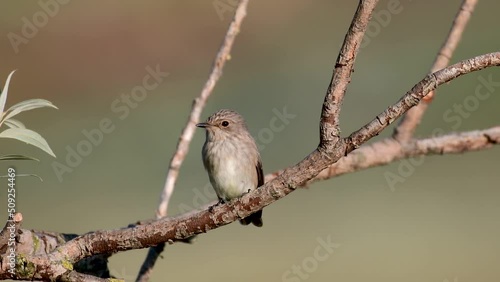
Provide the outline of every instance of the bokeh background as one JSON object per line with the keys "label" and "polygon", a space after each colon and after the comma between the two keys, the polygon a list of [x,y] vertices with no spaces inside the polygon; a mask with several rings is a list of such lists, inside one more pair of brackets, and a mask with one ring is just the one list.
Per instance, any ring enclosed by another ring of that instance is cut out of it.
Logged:
{"label": "bokeh background", "polygon": [[[35,147],[12,140],[0,139],[0,155],[18,153],[38,157],[42,162],[0,162],[0,174],[6,174],[7,167],[13,165],[19,173],[35,173],[43,178],[44,182],[32,177],[17,177],[17,209],[24,214],[23,228],[79,233],[100,229],[116,229],[135,221],[153,217],[170,159],[194,98],[200,93],[232,15],[231,9],[217,12],[213,1],[68,1],[16,49],[11,42],[12,33],[23,37],[23,26],[42,10],[40,4],[47,1],[2,1],[0,12],[0,77],[3,84],[10,71],[17,68],[9,91],[8,106],[32,97],[51,100],[60,110],[40,109],[21,114],[18,118],[46,138],[56,155],[56,160]],[[498,281],[500,277],[500,212],[499,169],[500,147],[459,155],[427,157],[410,171],[402,171],[402,161],[310,185],[309,189],[301,189],[264,209],[264,228],[247,228],[235,223],[199,236],[195,245],[176,244],[168,247],[156,266],[151,281]],[[248,12],[223,75],[205,109],[202,118],[221,108],[232,108],[242,113],[261,148],[265,173],[295,164],[314,149],[318,142],[319,113],[337,54],[358,1],[279,1],[251,1]],[[461,1],[420,1],[400,0],[400,13],[376,20],[359,56],[341,115],[341,127],[344,135],[350,134],[400,97],[426,74],[447,33]],[[489,69],[462,77],[441,87],[417,134],[423,138],[438,129],[448,132],[488,128],[499,124],[500,92],[498,82],[489,96],[460,119],[452,107],[471,100],[481,78],[500,82],[500,69]],[[204,135],[201,130],[196,133],[181,171],[169,210],[172,215],[215,199],[205,187],[209,182],[199,157]],[[499,1],[480,1],[452,62],[500,49],[500,39],[497,35]],[[53,167],[55,161],[66,166],[68,147],[74,150],[85,137],[81,131],[97,129],[103,118],[109,118],[115,127],[78,165],[58,179]],[[114,101],[141,85],[149,66],[170,74],[122,119],[112,108]],[[147,250],[138,250],[113,255],[110,263],[113,275],[134,280]],[[262,136],[276,112],[284,110],[296,116],[279,132]],[[311,260],[320,241],[329,239],[339,246],[323,261],[313,264]],[[404,181],[391,186],[386,179],[387,172],[402,175]],[[4,178],[0,195],[0,207],[6,207],[6,182]],[[381,1],[376,11],[388,10],[388,1]],[[293,274],[294,266],[302,268],[303,278]],[[391,135],[391,127],[375,140]],[[0,218],[7,218],[6,208],[1,208]],[[446,113],[457,120],[451,121],[444,117]]]}

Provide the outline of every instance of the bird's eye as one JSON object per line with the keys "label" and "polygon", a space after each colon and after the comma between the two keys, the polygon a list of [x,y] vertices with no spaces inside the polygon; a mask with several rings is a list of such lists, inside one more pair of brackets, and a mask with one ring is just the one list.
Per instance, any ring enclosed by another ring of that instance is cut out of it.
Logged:
{"label": "bird's eye", "polygon": [[220,124],[224,127],[226,127],[230,124],[229,123],[228,121],[224,121]]}

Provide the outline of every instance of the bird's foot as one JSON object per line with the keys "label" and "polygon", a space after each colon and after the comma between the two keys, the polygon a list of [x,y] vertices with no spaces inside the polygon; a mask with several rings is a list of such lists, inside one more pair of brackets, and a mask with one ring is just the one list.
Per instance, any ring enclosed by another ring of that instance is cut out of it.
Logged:
{"label": "bird's foot", "polygon": [[213,209],[217,206],[222,204],[226,202],[222,199],[218,199],[220,200],[215,204],[209,207],[208,211],[211,213],[213,213]]}

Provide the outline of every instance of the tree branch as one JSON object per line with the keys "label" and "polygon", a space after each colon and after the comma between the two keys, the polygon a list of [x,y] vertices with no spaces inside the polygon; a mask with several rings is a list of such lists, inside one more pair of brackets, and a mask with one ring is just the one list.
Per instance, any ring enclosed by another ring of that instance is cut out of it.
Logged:
{"label": "tree branch", "polygon": [[[484,130],[480,130],[458,133],[453,133],[438,137],[418,139],[403,145],[392,138],[388,138],[360,148],[352,152],[335,163],[331,165],[322,171],[314,178],[307,182],[308,185],[314,182],[325,180],[338,176],[378,166],[386,165],[398,160],[414,157],[437,154],[438,155],[460,153],[487,149],[496,144],[500,144],[500,127],[498,126]],[[266,181],[270,181],[283,172],[280,170],[266,175]]]}
{"label": "tree branch", "polygon": [[10,216],[4,227],[0,232],[0,253],[4,253],[4,249],[7,248],[10,237],[11,239],[11,234],[17,234],[18,231],[22,223],[23,218],[22,214],[18,212],[13,215],[11,219]]}
{"label": "tree branch", "polygon": [[353,71],[356,57],[373,11],[379,0],[360,0],[359,4],[343,43],[342,47],[335,64],[333,74],[324,101],[322,109],[320,125],[320,142],[321,146],[319,148],[323,151],[333,151],[333,147],[340,139],[339,117],[343,99]]}
{"label": "tree branch", "polygon": [[99,278],[95,276],[90,275],[81,273],[74,271],[70,271],[69,273],[65,274],[61,277],[61,281],[74,282],[120,282],[120,281],[124,282],[126,280],[111,278]]}
{"label": "tree branch", "polygon": [[[47,256],[57,247],[77,237],[77,234],[69,234],[45,231],[30,230],[24,229],[20,229],[20,224],[22,220],[22,213],[16,213],[13,218],[13,222],[16,226],[15,236],[15,254],[19,264],[26,262],[25,255],[31,256],[42,255]],[[79,261],[72,266],[75,273],[64,277],[75,277],[84,273],[91,274],[96,277],[100,277],[107,278],[111,277],[109,271],[107,264],[110,255],[106,254],[100,254],[95,256],[87,257]],[[1,256],[0,265],[0,279],[6,279],[24,277],[24,279],[31,279],[30,273],[24,273],[20,275],[16,268],[16,276],[12,278],[8,271],[10,268],[8,253],[8,249],[14,246],[8,245],[6,240],[0,244],[0,252]],[[32,269],[28,263],[24,268]],[[10,238],[11,230],[6,233]],[[6,226],[12,226],[8,221]],[[51,279],[48,275],[46,279]]]}
{"label": "tree branch", "polygon": [[382,130],[407,111],[412,107],[416,106],[424,96],[435,89],[442,84],[450,81],[462,75],[488,67],[500,65],[500,51],[479,56],[466,60],[460,62],[428,75],[423,80],[418,83],[395,104],[389,107],[370,122],[357,131],[353,133],[346,139],[347,145],[346,154],[357,148],[362,144],[374,136],[378,135]]}
{"label": "tree branch", "polygon": [[[454,20],[453,24],[447,37],[436,57],[430,72],[434,72],[447,66],[459,42],[467,24],[474,10],[477,0],[463,0],[460,8]],[[434,91],[432,91],[424,97],[424,101],[407,112],[399,124],[395,129],[393,134],[393,138],[402,143],[409,142],[413,136],[416,129],[434,96]]]}

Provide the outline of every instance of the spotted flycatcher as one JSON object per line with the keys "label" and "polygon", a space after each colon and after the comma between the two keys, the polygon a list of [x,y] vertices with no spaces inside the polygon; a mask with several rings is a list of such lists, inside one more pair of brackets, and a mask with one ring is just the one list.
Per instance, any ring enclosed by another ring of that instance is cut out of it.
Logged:
{"label": "spotted flycatcher", "polygon": [[[218,197],[220,202],[225,202],[238,197],[264,184],[264,179],[260,155],[256,145],[255,141],[248,131],[243,117],[235,111],[222,109],[208,117],[207,121],[196,125],[206,129],[206,139],[202,151],[203,162],[211,183]],[[259,227],[263,226],[262,217],[262,210],[261,210],[239,221],[244,225],[251,223]]]}

